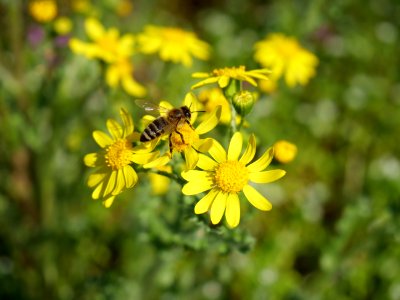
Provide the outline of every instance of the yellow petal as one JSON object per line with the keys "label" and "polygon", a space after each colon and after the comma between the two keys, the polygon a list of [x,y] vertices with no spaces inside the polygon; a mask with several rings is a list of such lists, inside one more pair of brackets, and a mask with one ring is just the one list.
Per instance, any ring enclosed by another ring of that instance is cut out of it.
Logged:
{"label": "yellow petal", "polygon": [[213,189],[203,197],[195,206],[194,210],[195,214],[201,214],[206,212],[209,210],[212,203],[214,199],[218,192],[218,191],[219,190]]}
{"label": "yellow petal", "polygon": [[226,161],[227,157],[226,151],[224,149],[221,145],[220,143],[215,140],[214,139],[213,144],[209,151],[209,154],[219,163]]}
{"label": "yellow petal", "polygon": [[197,165],[199,168],[204,170],[211,171],[215,169],[218,165],[218,163],[209,157],[203,154],[199,154],[199,159]]}
{"label": "yellow petal", "polygon": [[115,88],[117,87],[119,82],[121,78],[121,75],[118,69],[119,68],[114,65],[110,65],[106,70],[105,77],[106,75],[106,82],[110,87]]}
{"label": "yellow petal", "polygon": [[199,139],[199,140],[194,142],[192,146],[198,151],[201,152],[208,152],[211,147],[212,147],[213,143],[213,139],[211,138],[207,138],[205,139]]}
{"label": "yellow petal", "polygon": [[237,161],[242,150],[243,138],[241,133],[240,132],[236,132],[232,137],[229,145],[227,157],[228,160],[232,160]]}
{"label": "yellow petal", "polygon": [[214,224],[218,224],[221,220],[224,214],[226,205],[226,202],[228,194],[220,192],[218,192],[211,206],[211,212],[210,210],[211,218],[211,222]]}
{"label": "yellow petal", "polygon": [[228,224],[231,228],[232,228],[236,227],[239,223],[240,219],[240,204],[238,195],[235,193],[230,193],[227,199],[226,210],[225,216]]}
{"label": "yellow petal", "polygon": [[112,171],[109,178],[108,179],[103,195],[103,197],[110,195],[114,190],[116,186],[116,183],[117,171]]}
{"label": "yellow petal", "polygon": [[131,159],[134,163],[143,165],[148,163],[154,159],[159,155],[159,152],[157,150],[156,152],[144,153],[137,153],[133,154]]}
{"label": "yellow petal", "polygon": [[124,133],[123,137],[127,137],[127,136],[132,134],[134,130],[134,125],[133,120],[131,116],[124,108],[121,108],[120,111],[120,115],[124,125]]}
{"label": "yellow petal", "polygon": [[98,166],[99,154],[97,153],[90,153],[86,155],[85,154],[84,160],[84,164],[89,167],[94,167]]}
{"label": "yellow petal", "polygon": [[195,151],[192,147],[188,147],[184,150],[184,154],[186,163],[186,170],[190,170],[195,168],[197,163],[199,159],[199,155],[196,150]]}
{"label": "yellow petal", "polygon": [[122,192],[122,191],[125,187],[125,181],[124,174],[123,170],[118,170],[117,172],[116,181],[116,185],[114,191],[113,190],[112,195],[117,195]]}
{"label": "yellow petal", "polygon": [[267,211],[272,209],[272,204],[263,196],[251,186],[249,185],[245,185],[243,189],[243,191],[245,195],[248,200],[252,205],[260,210]]}
{"label": "yellow petal", "polygon": [[132,78],[132,76],[128,75],[130,76],[124,76],[122,79],[122,86],[127,93],[133,96],[140,97],[144,97],[146,94],[146,89]]}
{"label": "yellow petal", "polygon": [[189,170],[191,171],[182,172],[182,174],[181,174],[184,179],[189,181],[182,189],[182,193],[186,195],[194,195],[205,191],[211,189],[214,184],[211,177],[207,172],[196,170]]}
{"label": "yellow petal", "polygon": [[111,206],[115,198],[115,196],[110,196],[112,197],[109,197],[102,202],[105,207],[108,208]]}
{"label": "yellow petal", "polygon": [[253,159],[256,152],[256,142],[254,134],[252,134],[249,139],[249,141],[245,151],[239,161],[245,165],[246,165]]}
{"label": "yellow petal", "polygon": [[190,92],[185,95],[184,104],[184,105],[188,107],[193,111],[195,111],[197,109],[195,105],[196,105],[197,100],[195,95],[192,93]]}
{"label": "yellow petal", "polygon": [[90,188],[92,188],[96,186],[102,181],[106,178],[107,175],[109,175],[109,172],[104,172],[104,170],[100,170],[94,173],[89,175],[88,179],[87,184]]}
{"label": "yellow petal", "polygon": [[204,121],[199,124],[195,130],[197,134],[201,135],[210,131],[217,125],[221,116],[221,112],[222,106],[217,106],[213,111],[213,112],[209,114],[209,115]]}
{"label": "yellow petal", "polygon": [[251,164],[247,166],[247,170],[248,169],[250,173],[258,172],[264,170],[270,163],[273,157],[273,148],[271,147],[257,160]]}
{"label": "yellow petal", "polygon": [[224,88],[229,85],[230,77],[225,75],[221,75],[223,76],[219,77],[218,82],[219,87],[223,89]]}
{"label": "yellow petal", "polygon": [[[97,186],[93,191],[92,194],[92,198],[95,199],[99,199],[101,195],[103,190],[104,184],[106,182],[106,178],[98,185]],[[107,176],[109,175],[108,173]]]}
{"label": "yellow petal", "polygon": [[112,119],[108,119],[106,123],[108,130],[115,141],[121,138],[122,138],[123,132],[123,130],[120,124],[116,121]]}
{"label": "yellow petal", "polygon": [[94,131],[93,133],[93,137],[97,144],[102,148],[104,148],[112,144],[113,142],[113,141],[110,136],[101,131]]}
{"label": "yellow petal", "polygon": [[101,23],[97,20],[93,18],[87,18],[85,22],[85,29],[87,34],[91,40],[95,41],[104,36],[105,33],[104,28]]}
{"label": "yellow petal", "polygon": [[126,185],[126,188],[131,188],[137,183],[138,179],[137,173],[135,171],[131,166],[128,165],[123,168],[123,172]]}
{"label": "yellow petal", "polygon": [[155,168],[166,165],[171,159],[172,158],[168,155],[170,154],[163,154],[165,155],[161,156],[154,160],[150,162],[143,165],[143,167],[147,169],[150,168]]}
{"label": "yellow petal", "polygon": [[212,78],[208,78],[204,80],[203,80],[196,84],[191,86],[191,89],[193,89],[209,84],[215,83],[217,82],[219,78],[217,77],[210,77]]}
{"label": "yellow petal", "polygon": [[195,78],[206,78],[210,76],[210,74],[205,72],[196,72],[192,74],[192,77]]}
{"label": "yellow petal", "polygon": [[268,171],[251,173],[249,175],[249,180],[256,183],[268,183],[273,182],[283,177],[286,173],[286,171],[279,169],[275,169],[277,170],[272,170]]}

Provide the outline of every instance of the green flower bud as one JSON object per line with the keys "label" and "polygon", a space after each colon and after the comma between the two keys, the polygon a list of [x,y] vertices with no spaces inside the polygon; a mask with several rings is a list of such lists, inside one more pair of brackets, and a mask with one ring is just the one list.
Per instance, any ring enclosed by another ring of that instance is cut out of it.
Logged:
{"label": "green flower bud", "polygon": [[233,97],[232,102],[234,107],[236,111],[239,115],[244,116],[248,114],[251,110],[254,104],[255,100],[253,95],[250,91],[244,90],[237,92]]}

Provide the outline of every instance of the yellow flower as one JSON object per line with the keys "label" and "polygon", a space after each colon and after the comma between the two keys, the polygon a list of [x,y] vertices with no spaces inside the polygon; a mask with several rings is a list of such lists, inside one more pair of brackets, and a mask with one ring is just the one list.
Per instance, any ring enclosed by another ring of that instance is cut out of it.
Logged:
{"label": "yellow flower", "polygon": [[272,72],[271,77],[276,80],[283,76],[288,86],[293,87],[297,84],[306,85],[311,77],[315,75],[315,70],[318,63],[318,58],[312,53],[302,47],[295,38],[289,37],[279,33],[275,33],[269,35],[264,39],[256,43],[255,46],[256,51],[254,57],[262,66],[271,68]]}
{"label": "yellow flower", "polygon": [[285,140],[281,140],[276,142],[273,146],[274,150],[274,156],[276,160],[282,163],[288,163],[292,161],[295,157],[297,153],[297,147],[296,145]]}
{"label": "yellow flower", "polygon": [[[221,107],[216,107],[213,112],[195,128],[192,126],[197,118],[197,113],[192,113],[191,123],[181,122],[177,125],[176,131],[171,131],[170,142],[170,153],[179,152],[184,154],[186,165],[186,169],[193,169],[196,165],[199,158],[198,152],[206,152],[211,146],[213,140],[209,138],[203,139],[199,137],[215,128],[219,121],[221,112]],[[197,110],[197,100],[192,93],[188,93],[185,98],[184,105],[191,108],[193,112]],[[169,153],[162,156],[157,160],[144,166],[146,168],[150,168],[158,166],[158,165],[167,163],[170,158]],[[172,109],[173,107],[170,103],[163,101],[159,104],[167,109]],[[156,118],[149,116],[143,117],[150,122]]]}
{"label": "yellow flower", "polygon": [[245,66],[241,66],[237,67],[226,67],[222,69],[216,69],[209,73],[197,72],[191,75],[195,78],[206,78],[191,87],[193,89],[209,84],[218,83],[219,87],[223,88],[227,87],[231,79],[232,80],[244,81],[248,82],[254,86],[257,86],[257,83],[255,79],[266,80],[270,79],[266,76],[271,72],[267,69],[261,69],[246,71]]}
{"label": "yellow flower", "polygon": [[66,17],[59,17],[54,23],[54,28],[57,33],[61,35],[63,35],[67,34],[71,31],[72,27],[72,23],[70,19]]}
{"label": "yellow flower", "polygon": [[230,105],[228,101],[223,94],[221,89],[215,87],[215,88],[208,89],[202,90],[199,94],[198,99],[201,104],[203,104],[204,109],[207,113],[202,116],[206,117],[210,112],[214,111],[217,106],[221,106],[221,113],[220,122],[224,124],[229,124],[231,117],[231,110]]}
{"label": "yellow flower", "polygon": [[143,97],[146,93],[146,89],[136,81],[134,80],[133,75],[133,66],[128,58],[121,58],[113,63],[112,63],[107,67],[106,74],[106,82],[110,87],[115,88],[121,83],[124,90],[129,94],[133,96],[139,97]]}
{"label": "yellow flower", "polygon": [[[163,195],[167,193],[169,189],[170,181],[172,181],[168,177],[154,173],[150,173],[149,176],[150,182],[152,189],[152,193],[155,195]],[[171,166],[161,166],[156,168],[158,169],[156,170],[163,171],[169,173],[173,172]]]}
{"label": "yellow flower", "polygon": [[122,0],[117,4],[116,11],[119,16],[125,17],[128,16],[132,13],[133,9],[133,3],[130,1],[132,0]]}
{"label": "yellow flower", "polygon": [[91,5],[90,0],[72,0],[72,4],[71,5],[73,10],[77,12],[82,13],[88,12],[91,8]]}
{"label": "yellow flower", "polygon": [[239,224],[240,218],[240,206],[238,193],[242,191],[247,199],[252,205],[261,210],[266,211],[272,209],[272,204],[253,187],[248,182],[259,183],[269,183],[277,180],[284,176],[286,172],[280,169],[267,171],[263,171],[270,163],[273,157],[273,148],[269,148],[259,159],[254,162],[250,163],[254,157],[256,150],[256,144],[254,135],[251,136],[247,147],[240,159],[239,158],[242,149],[243,139],[241,133],[237,132],[232,136],[227,153],[219,143],[215,141],[209,151],[212,158],[203,154],[200,154],[197,166],[203,170],[193,170],[182,172],[182,177],[189,182],[182,187],[182,193],[186,195],[193,195],[207,191],[209,191],[196,205],[194,210],[196,214],[200,214],[205,213],[210,210],[211,223],[215,224],[219,224],[225,212],[226,221],[232,229]]}
{"label": "yellow flower", "polygon": [[210,47],[206,42],[199,40],[195,34],[179,28],[169,27],[161,27],[149,25],[145,27],[145,31],[138,36],[139,51],[146,54],[151,54],[158,53],[160,57],[163,61],[171,61],[175,63],[182,63],[185,67],[190,67],[193,61],[191,57],[195,57],[201,60],[207,60],[209,57],[209,49]]}
{"label": "yellow flower", "polygon": [[133,53],[134,38],[133,35],[127,34],[120,36],[119,31],[115,28],[105,29],[99,21],[93,18],[88,18],[85,22],[85,30],[88,36],[94,43],[87,43],[75,38],[71,38],[69,45],[73,52],[84,55],[88,58],[97,58],[109,63],[115,62],[122,57],[130,57]]}
{"label": "yellow flower", "polygon": [[107,126],[110,136],[101,131],[93,131],[93,138],[102,149],[100,152],[87,154],[84,158],[84,162],[86,166],[96,168],[95,172],[89,176],[87,184],[90,188],[94,188],[92,195],[92,199],[103,199],[103,203],[106,207],[110,207],[114,200],[115,196],[132,187],[137,183],[138,177],[134,169],[130,164],[145,164],[154,159],[159,154],[156,152],[149,152],[153,149],[143,149],[143,147],[133,147],[132,142],[137,141],[139,137],[138,133],[134,131],[134,125],[131,117],[124,109],[120,109],[120,115],[123,121],[123,126],[113,119],[107,120]]}
{"label": "yellow flower", "polygon": [[31,0],[29,3],[29,12],[32,17],[37,21],[41,23],[46,23],[53,20],[56,17],[58,10],[56,1],[52,0]]}

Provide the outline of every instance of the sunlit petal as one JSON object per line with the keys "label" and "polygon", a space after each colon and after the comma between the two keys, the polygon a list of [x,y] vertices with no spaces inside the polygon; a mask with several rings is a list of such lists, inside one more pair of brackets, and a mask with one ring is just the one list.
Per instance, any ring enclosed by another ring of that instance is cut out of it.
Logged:
{"label": "sunlit petal", "polygon": [[243,191],[245,195],[248,200],[252,205],[260,210],[267,211],[272,209],[272,204],[262,195],[255,189],[251,186],[249,185],[245,185],[243,189]]}
{"label": "sunlit petal", "polygon": [[254,134],[252,134],[249,139],[249,141],[245,151],[239,161],[245,165],[246,165],[253,159],[256,152],[256,142]]}
{"label": "sunlit petal", "polygon": [[235,193],[231,193],[230,195],[229,193],[227,200],[225,217],[228,224],[231,228],[237,227],[240,221],[240,204],[238,195]]}
{"label": "sunlit petal", "polygon": [[122,191],[125,187],[125,182],[124,173],[122,169],[117,171],[116,181],[116,185],[114,191],[111,193],[114,195],[116,195],[122,192]]}
{"label": "sunlit petal", "polygon": [[189,170],[193,169],[195,168],[199,158],[199,155],[196,150],[195,151],[192,147],[188,147],[184,150],[184,154],[186,163],[186,169]]}
{"label": "sunlit petal", "polygon": [[215,140],[214,139],[212,147],[210,148],[209,153],[218,163],[225,161],[226,161],[227,157],[226,151],[225,150],[220,143]]}
{"label": "sunlit petal", "polygon": [[128,165],[123,168],[124,177],[126,185],[126,188],[131,188],[135,185],[138,180],[138,178],[137,174],[133,168],[130,166]]}
{"label": "sunlit petal", "polygon": [[218,165],[218,163],[212,159],[210,157],[203,154],[199,154],[199,159],[197,165],[199,168],[204,170],[211,171],[215,169]]}
{"label": "sunlit petal", "polygon": [[106,182],[106,186],[103,195],[103,197],[105,197],[111,194],[114,190],[116,186],[116,183],[117,171],[112,171],[110,174],[110,176]]}
{"label": "sunlit petal", "polygon": [[112,138],[103,132],[101,131],[94,131],[93,133],[93,137],[97,144],[102,148],[104,148],[112,144],[113,142]]}
{"label": "sunlit petal", "polygon": [[150,162],[143,165],[143,167],[147,169],[150,168],[155,168],[166,165],[171,159],[170,155],[168,154],[164,154],[156,159],[151,161]]}
{"label": "sunlit petal", "polygon": [[240,132],[236,132],[232,137],[229,145],[227,157],[228,160],[238,160],[240,154],[242,150],[243,138],[241,133]]}
{"label": "sunlit petal", "polygon": [[100,22],[96,19],[92,18],[88,18],[85,22],[85,30],[90,39],[91,39],[94,41],[95,41],[104,36],[105,33],[104,28]]}
{"label": "sunlit petal", "polygon": [[221,115],[222,106],[218,106],[212,111],[214,112],[210,113],[208,117],[196,127],[195,131],[200,135],[201,135],[210,131],[217,125],[220,119]]}
{"label": "sunlit petal", "polygon": [[94,167],[98,166],[98,161],[100,157],[98,153],[92,153],[85,155],[84,160],[84,164],[89,167]]}
{"label": "sunlit petal", "polygon": [[108,119],[106,124],[109,131],[114,140],[118,140],[118,139],[122,138],[123,134],[123,130],[120,124],[116,121],[112,119]]}
{"label": "sunlit petal", "polygon": [[115,198],[115,196],[110,196],[112,197],[109,197],[102,202],[105,207],[108,208],[111,206]]}
{"label": "sunlit petal", "polygon": [[144,153],[137,153],[133,154],[131,158],[132,162],[136,163],[141,165],[146,164],[155,159],[159,154],[159,152],[157,150],[156,152]]}
{"label": "sunlit petal", "polygon": [[286,173],[286,171],[279,169],[275,169],[277,170],[272,170],[268,171],[251,173],[249,175],[249,180],[256,183],[268,183],[273,182],[283,177]]}
{"label": "sunlit petal", "polygon": [[194,210],[195,214],[201,214],[207,212],[210,208],[211,205],[215,197],[219,191],[215,189],[213,189],[203,197],[195,206]]}
{"label": "sunlit petal", "polygon": [[211,214],[211,222],[214,224],[218,224],[221,220],[224,214],[226,206],[226,202],[228,194],[220,192],[216,194],[216,196],[213,202],[212,202],[210,214]]}
{"label": "sunlit petal", "polygon": [[274,151],[272,147],[271,147],[257,160],[249,165],[247,167],[250,173],[258,172],[264,170],[270,163],[273,157],[273,153]]}
{"label": "sunlit petal", "polygon": [[133,120],[130,114],[123,108],[121,108],[120,111],[120,115],[124,125],[124,137],[126,137],[132,134],[134,130],[134,125]]}

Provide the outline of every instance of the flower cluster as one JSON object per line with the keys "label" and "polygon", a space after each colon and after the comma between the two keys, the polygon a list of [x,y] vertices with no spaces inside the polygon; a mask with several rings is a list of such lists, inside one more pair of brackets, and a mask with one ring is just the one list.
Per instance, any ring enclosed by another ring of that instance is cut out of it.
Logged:
{"label": "flower cluster", "polygon": [[[88,154],[84,159],[85,164],[96,169],[88,178],[88,185],[93,189],[92,198],[101,199],[106,207],[110,207],[116,196],[135,186],[142,176],[148,176],[149,183],[153,185],[153,196],[168,192],[170,180],[175,180],[181,187],[181,197],[200,195],[196,204],[193,200],[194,214],[209,214],[212,225],[219,224],[225,215],[226,224],[232,229],[240,224],[242,199],[246,199],[254,207],[263,211],[270,211],[273,205],[254,185],[275,182],[287,173],[280,169],[266,170],[275,157],[274,163],[288,164],[296,156],[297,148],[293,143],[283,140],[277,142],[256,159],[256,136],[250,133],[247,145],[243,151],[244,128],[252,126],[246,120],[258,97],[255,89],[263,85],[273,85],[283,75],[288,85],[293,86],[298,83],[304,85],[315,72],[315,67],[318,61],[314,55],[300,47],[296,40],[277,34],[255,44],[256,50],[255,58],[265,68],[249,70],[244,66],[218,68],[208,72],[194,72],[192,77],[200,80],[191,86],[191,91],[187,93],[181,105],[175,107],[167,101],[162,101],[158,104],[145,100],[136,100],[137,105],[157,115],[144,115],[141,122],[141,132],[135,132],[132,118],[126,110],[121,109],[122,125],[111,119],[107,121],[108,135],[100,131],[94,131],[93,136],[98,145],[102,148],[100,152]],[[190,67],[194,58],[205,60],[209,58],[211,48],[193,33],[172,27],[146,26],[144,31],[136,36],[129,34],[121,35],[116,28],[105,29],[96,19],[87,19],[85,23],[86,32],[91,42],[72,39],[70,45],[72,50],[91,59],[98,59],[107,64],[106,81],[112,88],[120,84],[130,95],[143,96],[147,90],[132,78],[133,68],[130,58],[134,53],[158,54],[161,60],[168,61]],[[221,137],[225,132],[229,137],[228,145],[224,146]]]}

